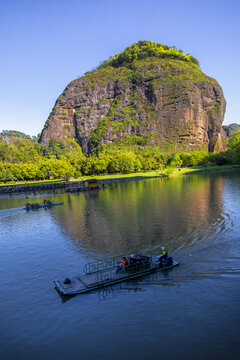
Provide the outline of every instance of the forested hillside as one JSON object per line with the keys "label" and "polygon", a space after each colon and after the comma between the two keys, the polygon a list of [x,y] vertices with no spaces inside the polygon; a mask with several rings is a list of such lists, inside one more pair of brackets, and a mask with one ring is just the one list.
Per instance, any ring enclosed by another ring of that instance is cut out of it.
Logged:
{"label": "forested hillside", "polygon": [[52,139],[49,143],[49,147],[38,144],[37,139],[18,132],[9,132],[5,131],[0,134],[0,182],[54,179],[69,177],[79,177],[83,175],[122,173],[127,173],[152,170],[161,170],[166,169],[170,172],[173,167],[178,166],[206,166],[215,164],[219,165],[228,164],[240,164],[240,131],[235,133],[229,141],[227,151],[218,153],[210,153],[202,151],[195,151],[191,153],[161,152],[157,146],[148,146],[148,147],[132,145],[133,146],[117,145],[103,145],[94,153],[90,155],[84,155],[81,148],[76,142],[72,141],[72,146],[70,150],[62,143]]}

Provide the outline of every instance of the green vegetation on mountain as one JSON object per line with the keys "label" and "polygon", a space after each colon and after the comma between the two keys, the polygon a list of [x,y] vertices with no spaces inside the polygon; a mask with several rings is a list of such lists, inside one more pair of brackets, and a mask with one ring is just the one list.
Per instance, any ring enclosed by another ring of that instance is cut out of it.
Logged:
{"label": "green vegetation on mountain", "polygon": [[122,65],[128,66],[135,60],[141,60],[150,57],[154,57],[162,59],[164,58],[171,59],[176,59],[192,63],[199,65],[199,61],[190,54],[185,55],[181,49],[179,50],[174,46],[171,47],[157,43],[148,41],[138,41],[138,42],[126,48],[123,52],[115,54],[115,55],[110,57],[110,59],[105,61],[101,63],[100,67],[104,67],[108,65],[115,67],[124,66]]}
{"label": "green vegetation on mountain", "polygon": [[3,130],[1,134],[2,136],[11,137],[18,138],[31,139],[31,136],[19,131],[13,130]]}
{"label": "green vegetation on mountain", "polygon": [[[91,132],[90,140],[91,148],[94,148],[103,142],[107,133],[111,134],[117,144],[126,144],[147,145],[151,139],[160,145],[163,150],[169,150],[169,142],[179,142],[182,131],[175,120],[176,125],[166,130],[169,134],[170,141],[167,138],[160,140],[161,136],[160,132],[149,131],[154,124],[159,122],[153,102],[155,94],[159,86],[167,86],[168,92],[164,91],[164,96],[170,104],[165,106],[165,111],[169,106],[169,112],[173,105],[178,106],[180,96],[184,101],[188,102],[188,90],[193,91],[192,86],[202,83],[213,85],[217,85],[217,81],[203,73],[199,67],[199,62],[190,55],[185,55],[174,48],[170,48],[164,45],[154,43],[147,41],[141,41],[131,46],[121,53],[117,54],[101,64],[100,67],[86,75],[89,82],[85,89],[99,85],[115,82],[120,86],[124,85],[130,87],[129,98],[129,103],[123,105],[125,94],[114,98],[110,105],[109,111]],[[136,89],[144,82],[148,83],[147,91],[149,95],[149,101],[140,96]],[[216,112],[220,110],[221,104],[217,101],[211,112]],[[180,140],[178,145],[179,149],[184,149],[184,145]],[[142,114],[142,120],[136,116],[137,112]],[[191,124],[190,128],[186,130],[191,138]],[[196,143],[196,147],[200,148],[205,146]],[[159,75],[159,70],[155,68],[160,66],[161,68],[161,75]],[[98,104],[103,101],[110,101],[106,99],[101,99]],[[130,127],[132,132],[127,132]],[[135,134],[138,129],[139,134]],[[171,135],[176,137],[171,139]]]}

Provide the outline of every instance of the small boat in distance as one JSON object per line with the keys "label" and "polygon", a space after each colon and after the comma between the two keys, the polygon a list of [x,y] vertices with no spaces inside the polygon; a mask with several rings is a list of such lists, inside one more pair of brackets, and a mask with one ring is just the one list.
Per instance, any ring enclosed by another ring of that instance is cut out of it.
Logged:
{"label": "small boat in distance", "polygon": [[85,265],[83,274],[70,278],[65,278],[65,280],[58,280],[54,281],[55,286],[60,295],[65,295],[69,296],[84,293],[121,282],[134,278],[149,274],[153,272],[167,270],[180,264],[176,261],[172,260],[172,257],[168,256],[168,259],[159,262],[159,256],[154,258],[148,255],[139,254],[135,256],[136,262],[123,266],[122,258],[115,258],[89,263]]}
{"label": "small boat in distance", "polygon": [[48,202],[43,203],[45,204],[33,203],[34,204],[27,203],[25,207],[22,209],[29,210],[35,210],[41,208],[47,208],[58,205],[62,205],[64,203],[62,202],[58,202],[54,203]]}

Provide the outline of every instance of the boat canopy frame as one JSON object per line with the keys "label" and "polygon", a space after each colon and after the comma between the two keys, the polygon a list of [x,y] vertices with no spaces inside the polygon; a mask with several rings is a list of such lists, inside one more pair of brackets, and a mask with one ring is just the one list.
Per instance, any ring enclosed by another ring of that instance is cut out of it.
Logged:
{"label": "boat canopy frame", "polygon": [[85,264],[84,269],[84,273],[87,274],[91,274],[95,273],[99,271],[106,270],[112,268],[116,266],[121,262],[122,258],[122,256],[117,256],[119,257],[110,258],[105,260],[101,260]]}

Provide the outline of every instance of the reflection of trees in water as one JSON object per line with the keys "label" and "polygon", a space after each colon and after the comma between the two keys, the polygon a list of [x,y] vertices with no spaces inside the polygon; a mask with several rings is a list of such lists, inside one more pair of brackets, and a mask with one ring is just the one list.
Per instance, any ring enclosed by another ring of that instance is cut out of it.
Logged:
{"label": "reflection of trees in water", "polygon": [[62,226],[71,232],[73,241],[78,248],[86,247],[91,251],[107,253],[112,255],[131,252],[137,250],[142,251],[146,248],[161,245],[166,245],[170,242],[172,251],[179,247],[179,238],[191,233],[200,226],[211,224],[217,220],[222,214],[222,204],[223,178],[219,176],[198,175],[172,178],[166,180],[152,179],[144,181],[134,181],[123,183],[113,184],[105,191],[66,195],[68,198],[62,211],[58,213],[58,219]]}

